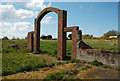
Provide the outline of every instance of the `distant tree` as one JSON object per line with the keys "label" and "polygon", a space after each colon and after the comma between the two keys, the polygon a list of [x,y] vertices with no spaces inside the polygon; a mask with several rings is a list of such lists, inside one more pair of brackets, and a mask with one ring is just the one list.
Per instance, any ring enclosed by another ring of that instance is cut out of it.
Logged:
{"label": "distant tree", "polygon": [[109,31],[103,35],[103,37],[116,36],[120,33],[117,32],[119,31],[111,30]]}
{"label": "distant tree", "polygon": [[43,35],[40,37],[40,38],[44,40],[47,39],[47,36]]}
{"label": "distant tree", "polygon": [[68,37],[71,41],[72,39],[72,34],[69,34]]}
{"label": "distant tree", "polygon": [[81,36],[83,37],[81,38],[85,39],[89,39],[93,38],[93,35],[86,34]]}
{"label": "distant tree", "polygon": [[18,40],[19,40],[19,38],[15,38]]}
{"label": "distant tree", "polygon": [[25,40],[27,40],[27,37],[25,37]]}
{"label": "distant tree", "polygon": [[47,35],[47,39],[50,40],[52,39],[52,35]]}
{"label": "distant tree", "polygon": [[15,36],[14,38],[13,36],[12,40],[16,40]]}
{"label": "distant tree", "polygon": [[1,39],[3,40],[9,40],[7,36],[6,36]]}

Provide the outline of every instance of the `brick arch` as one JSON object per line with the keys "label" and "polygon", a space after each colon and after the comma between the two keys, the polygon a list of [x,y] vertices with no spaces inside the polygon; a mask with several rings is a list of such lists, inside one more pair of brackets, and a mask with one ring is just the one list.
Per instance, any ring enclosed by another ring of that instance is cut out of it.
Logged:
{"label": "brick arch", "polygon": [[54,12],[58,15],[59,14],[61,10],[57,8],[49,7],[47,8],[46,8],[40,12],[41,13],[37,16],[36,20],[38,21],[41,21],[42,19],[46,14],[50,12]]}
{"label": "brick arch", "polygon": [[58,9],[57,8],[50,7],[46,8],[43,10],[41,12],[37,17],[35,20],[35,24],[34,27],[35,25],[34,30],[34,47],[33,45],[34,51],[36,51],[40,52],[40,24],[42,19],[47,13],[51,12],[55,12],[58,16],[58,45],[57,52],[57,56],[60,57],[61,60],[65,59],[66,55],[66,32],[64,32],[64,28],[68,27],[67,26],[67,11]]}

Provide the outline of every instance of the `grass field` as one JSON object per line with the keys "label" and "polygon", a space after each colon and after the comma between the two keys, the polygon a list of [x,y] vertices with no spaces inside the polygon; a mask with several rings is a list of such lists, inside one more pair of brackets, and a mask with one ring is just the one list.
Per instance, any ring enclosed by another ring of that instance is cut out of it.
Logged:
{"label": "grass field", "polygon": [[13,74],[19,72],[29,71],[34,70],[38,70],[39,68],[48,67],[52,65],[53,64],[55,64],[49,59],[45,59],[40,57],[34,56],[32,56],[25,53],[31,52],[26,48],[28,47],[20,45],[17,44],[17,47],[15,43],[9,43],[5,41],[3,41],[2,52],[2,72],[3,76]]}
{"label": "grass field", "polygon": [[[104,50],[113,51],[118,51],[118,40],[103,40],[89,39],[83,39],[84,42],[89,45],[94,49]],[[53,54],[53,52],[57,50],[57,40],[41,40],[40,43],[40,47],[42,51],[46,51],[52,54]],[[68,54],[71,49],[71,40],[67,40],[67,48]],[[27,40],[10,40],[12,41],[20,43],[27,43]]]}
{"label": "grass field", "polygon": [[[6,41],[3,41],[2,44],[2,67],[3,65],[2,73],[4,76],[12,74],[23,71],[23,72],[25,71],[38,70],[39,68],[48,67],[53,65],[56,63],[53,63],[50,59],[46,59],[39,57],[29,55],[26,53],[30,52],[27,48],[26,46],[17,44],[15,43],[10,43]],[[118,41],[116,40],[89,40],[91,39],[87,40],[88,39],[84,40],[83,41],[95,49],[107,50],[112,51],[118,51]],[[44,54],[48,54],[53,56],[57,56],[57,40],[41,40],[40,48],[42,52],[40,53]],[[70,56],[71,54],[71,40],[67,40],[67,56]],[[9,40],[7,41],[12,41],[22,44],[27,43],[27,40]]]}

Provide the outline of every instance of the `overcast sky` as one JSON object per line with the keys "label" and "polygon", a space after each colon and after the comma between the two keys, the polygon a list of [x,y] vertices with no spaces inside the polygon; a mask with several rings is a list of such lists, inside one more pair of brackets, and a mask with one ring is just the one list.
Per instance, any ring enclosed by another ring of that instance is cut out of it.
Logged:
{"label": "overcast sky", "polygon": [[[44,8],[49,7],[54,7],[58,8],[62,10],[66,10],[67,12],[67,25],[68,27],[73,26],[79,26],[79,29],[82,30],[83,34],[92,34],[92,35],[97,37],[101,36],[105,33],[110,30],[118,30],[118,2],[109,2],[48,2],[50,1],[45,2],[44,0],[40,0],[38,3],[39,0],[32,0],[28,2],[4,2],[0,3],[0,16],[2,16],[2,18],[0,21],[0,31],[2,31],[0,35],[0,37],[8,36],[9,38],[16,37],[22,38],[26,37],[28,32],[30,31],[34,31],[34,20],[37,16]],[[52,12],[48,14],[42,19],[41,30],[41,36],[42,34],[46,35],[50,34],[55,38],[57,38],[58,34],[58,16],[53,12]],[[85,0],[87,1],[89,0]],[[94,0],[90,0],[92,1]]]}

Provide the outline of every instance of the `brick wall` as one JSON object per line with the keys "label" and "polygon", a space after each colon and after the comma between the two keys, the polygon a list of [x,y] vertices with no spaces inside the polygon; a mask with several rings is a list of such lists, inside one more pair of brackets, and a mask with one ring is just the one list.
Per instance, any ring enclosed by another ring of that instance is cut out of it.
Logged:
{"label": "brick wall", "polygon": [[119,66],[120,68],[119,60],[120,62],[120,52],[116,52],[106,51],[97,50],[91,49],[83,49],[77,48],[76,59],[78,59],[83,60],[88,62],[96,60],[103,63],[104,64],[110,66],[118,67]]}

